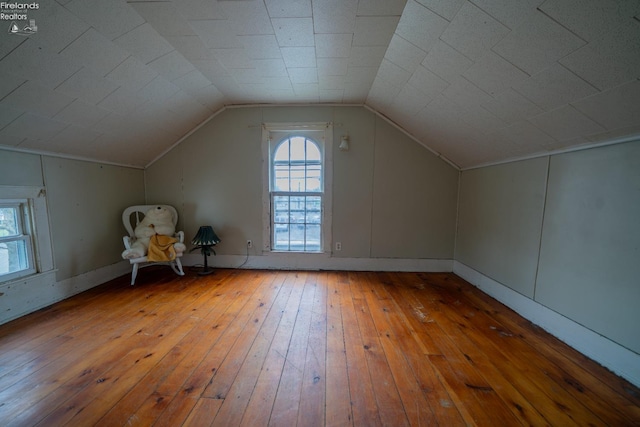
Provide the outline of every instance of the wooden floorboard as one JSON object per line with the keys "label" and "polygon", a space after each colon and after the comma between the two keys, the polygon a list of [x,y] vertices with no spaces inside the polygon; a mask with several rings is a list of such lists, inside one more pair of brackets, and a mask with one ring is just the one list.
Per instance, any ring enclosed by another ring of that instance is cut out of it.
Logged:
{"label": "wooden floorboard", "polygon": [[220,270],[206,277],[190,272],[179,278],[163,267],[144,269],[133,288],[124,276],[39,311],[0,326],[0,426],[349,426],[386,426],[459,425],[496,426],[542,425],[563,426],[640,426],[640,390],[538,328],[453,274]]}

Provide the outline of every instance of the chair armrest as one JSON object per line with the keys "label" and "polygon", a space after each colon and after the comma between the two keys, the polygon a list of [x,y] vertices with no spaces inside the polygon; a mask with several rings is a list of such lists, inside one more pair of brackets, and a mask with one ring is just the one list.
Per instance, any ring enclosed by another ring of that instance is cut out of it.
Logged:
{"label": "chair armrest", "polygon": [[174,237],[177,238],[180,243],[184,243],[184,233],[183,231],[179,231],[175,233]]}
{"label": "chair armrest", "polygon": [[125,236],[123,237],[123,241],[125,248],[126,249],[131,249],[131,240],[130,236]]}

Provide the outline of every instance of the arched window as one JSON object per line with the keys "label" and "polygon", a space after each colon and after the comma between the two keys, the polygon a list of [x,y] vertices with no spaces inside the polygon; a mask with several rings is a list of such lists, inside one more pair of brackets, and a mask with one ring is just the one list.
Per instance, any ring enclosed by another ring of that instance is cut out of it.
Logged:
{"label": "arched window", "polygon": [[322,240],[323,204],[323,157],[321,145],[309,137],[298,134],[292,134],[276,142],[273,146],[271,161],[271,235],[271,250],[282,251],[311,252],[321,252],[323,248]]}

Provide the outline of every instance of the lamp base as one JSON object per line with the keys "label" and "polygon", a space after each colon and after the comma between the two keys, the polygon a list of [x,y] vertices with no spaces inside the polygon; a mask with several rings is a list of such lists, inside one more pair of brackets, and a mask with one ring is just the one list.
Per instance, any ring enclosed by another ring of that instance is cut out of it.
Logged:
{"label": "lamp base", "polygon": [[197,274],[201,276],[208,275],[214,273],[215,270],[213,269],[203,269],[203,270],[197,273]]}

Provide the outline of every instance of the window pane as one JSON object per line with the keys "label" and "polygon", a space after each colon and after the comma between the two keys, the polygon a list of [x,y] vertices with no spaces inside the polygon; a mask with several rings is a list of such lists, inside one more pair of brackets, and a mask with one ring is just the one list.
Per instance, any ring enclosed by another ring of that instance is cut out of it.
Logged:
{"label": "window pane", "polygon": [[301,137],[294,137],[290,139],[291,143],[291,152],[290,157],[291,161],[299,160],[303,161],[306,160],[305,145],[305,138]]}
{"label": "window pane", "polygon": [[0,275],[12,273],[19,271],[28,269],[27,245],[25,240],[18,240],[14,241],[0,243]]}
{"label": "window pane", "polygon": [[289,162],[289,142],[290,141],[286,140],[285,141],[281,143],[278,147],[274,156],[274,162]]}
{"label": "window pane", "polygon": [[17,236],[22,234],[18,224],[18,209],[14,207],[2,207],[0,210],[0,237],[13,236]]}
{"label": "window pane", "polygon": [[319,149],[317,145],[311,141],[307,141],[307,157],[306,157],[308,161],[313,161],[320,162],[321,160],[321,154]]}
{"label": "window pane", "polygon": [[308,224],[306,227],[306,241],[305,250],[310,251],[321,251],[321,241],[320,236],[321,234],[320,229],[320,225]]}
{"label": "window pane", "polygon": [[274,234],[274,250],[289,251],[289,227],[287,224],[284,228],[279,229],[277,225]]}
{"label": "window pane", "polygon": [[320,197],[307,197],[306,212],[306,223],[311,224],[321,224],[321,202]]}

